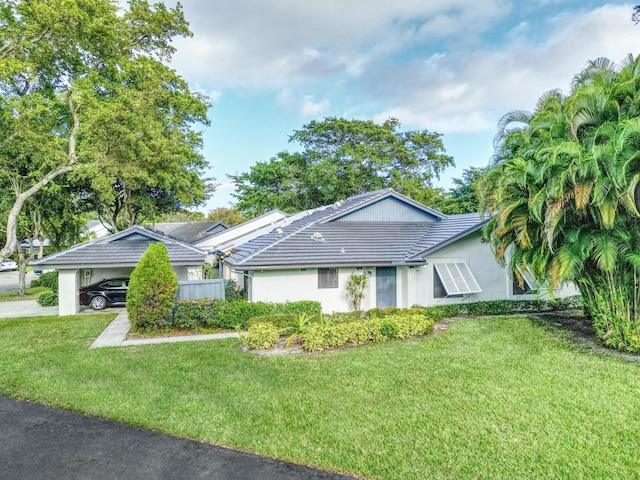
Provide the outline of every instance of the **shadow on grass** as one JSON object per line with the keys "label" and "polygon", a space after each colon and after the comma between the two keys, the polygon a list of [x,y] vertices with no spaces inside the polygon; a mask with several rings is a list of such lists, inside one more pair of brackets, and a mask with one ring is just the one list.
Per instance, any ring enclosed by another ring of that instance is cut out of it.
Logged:
{"label": "shadow on grass", "polygon": [[634,362],[640,362],[640,354],[635,354],[614,350],[607,347],[597,338],[590,319],[584,316],[580,310],[568,310],[567,311],[545,312],[530,315],[533,320],[553,330],[561,330],[565,335],[568,342],[580,350],[590,351],[597,354],[615,357]]}

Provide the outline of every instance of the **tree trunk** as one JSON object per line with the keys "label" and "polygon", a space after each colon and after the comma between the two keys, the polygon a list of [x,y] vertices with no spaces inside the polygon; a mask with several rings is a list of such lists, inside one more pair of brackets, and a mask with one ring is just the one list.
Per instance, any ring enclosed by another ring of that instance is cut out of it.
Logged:
{"label": "tree trunk", "polygon": [[17,229],[17,220],[26,200],[30,198],[38,192],[52,180],[57,177],[71,170],[75,165],[77,160],[76,149],[76,137],[79,129],[79,125],[78,109],[74,105],[72,97],[72,89],[67,91],[67,103],[72,117],[73,125],[69,137],[69,142],[67,156],[67,164],[59,166],[45,175],[35,184],[25,191],[20,193],[16,192],[16,199],[8,215],[6,233],[6,241],[4,246],[0,250],[0,257],[4,257],[10,255],[18,250]]}
{"label": "tree trunk", "polygon": [[28,260],[25,257],[24,250],[19,248],[18,253],[19,280],[18,296],[26,296],[26,268],[28,264]]}

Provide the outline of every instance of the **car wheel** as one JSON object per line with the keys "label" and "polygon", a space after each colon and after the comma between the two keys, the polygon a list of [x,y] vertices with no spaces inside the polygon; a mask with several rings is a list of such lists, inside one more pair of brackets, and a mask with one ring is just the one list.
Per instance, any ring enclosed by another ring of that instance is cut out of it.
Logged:
{"label": "car wheel", "polygon": [[100,310],[105,308],[107,304],[107,302],[105,298],[101,296],[96,296],[94,297],[93,297],[90,303],[91,307],[95,310]]}

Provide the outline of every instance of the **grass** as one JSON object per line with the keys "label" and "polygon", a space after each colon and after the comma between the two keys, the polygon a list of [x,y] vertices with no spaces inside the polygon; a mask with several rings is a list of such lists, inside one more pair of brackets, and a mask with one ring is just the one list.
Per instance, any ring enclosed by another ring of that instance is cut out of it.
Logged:
{"label": "grass", "polygon": [[522,316],[451,322],[449,330],[433,338],[394,342],[310,355],[264,356],[241,352],[235,340],[169,344],[89,350],[88,346],[114,315],[100,314],[83,316],[0,319],[0,393],[201,440],[367,478],[391,479],[490,478],[640,478],[640,414],[640,363],[590,354],[571,347],[561,334]]}
{"label": "grass", "polygon": [[19,296],[17,291],[6,292],[0,293],[0,302],[9,301],[32,300],[36,299],[42,294],[50,289],[46,287],[33,287],[26,289],[26,296]]}

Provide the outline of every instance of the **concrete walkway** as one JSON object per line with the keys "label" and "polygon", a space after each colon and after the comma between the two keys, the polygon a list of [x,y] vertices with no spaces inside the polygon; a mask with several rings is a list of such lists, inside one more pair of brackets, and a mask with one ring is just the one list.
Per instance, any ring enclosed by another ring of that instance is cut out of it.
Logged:
{"label": "concrete walkway", "polygon": [[107,327],[93,343],[90,348],[95,348],[139,345],[165,343],[169,343],[210,340],[232,338],[238,338],[239,334],[234,332],[214,334],[190,335],[171,337],[164,337],[130,340],[125,340],[131,326],[126,309],[121,309],[117,316]]}

